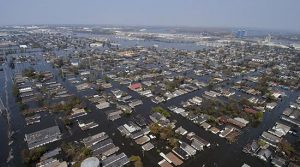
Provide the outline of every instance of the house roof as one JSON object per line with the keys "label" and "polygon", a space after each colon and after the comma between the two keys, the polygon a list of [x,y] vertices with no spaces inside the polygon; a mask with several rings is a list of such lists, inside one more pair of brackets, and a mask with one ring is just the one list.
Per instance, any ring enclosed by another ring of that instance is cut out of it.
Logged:
{"label": "house roof", "polygon": [[141,88],[142,85],[139,83],[134,83],[130,85],[130,88],[133,89],[137,89]]}
{"label": "house roof", "polygon": [[161,167],[172,167],[172,165],[165,160],[164,159],[158,163]]}
{"label": "house roof", "polygon": [[286,160],[280,157],[276,156],[272,159],[272,162],[270,162],[276,166],[281,167],[285,166],[286,162]]}
{"label": "house roof", "polygon": [[166,157],[171,160],[174,165],[177,166],[181,165],[183,162],[182,160],[181,160],[171,152],[170,151],[167,155],[166,153]]}
{"label": "house roof", "polygon": [[258,152],[258,156],[262,156],[266,159],[268,159],[271,155],[271,151],[268,149],[262,149]]}
{"label": "house roof", "polygon": [[254,114],[258,112],[257,111],[253,109],[247,107],[245,108],[244,109],[245,112]]}
{"label": "house roof", "polygon": [[274,135],[267,132],[263,132],[262,137],[272,142],[278,143],[280,140],[280,138]]}
{"label": "house roof", "polygon": [[188,155],[182,148],[178,147],[179,148],[174,148],[172,151],[182,159],[188,159]]}

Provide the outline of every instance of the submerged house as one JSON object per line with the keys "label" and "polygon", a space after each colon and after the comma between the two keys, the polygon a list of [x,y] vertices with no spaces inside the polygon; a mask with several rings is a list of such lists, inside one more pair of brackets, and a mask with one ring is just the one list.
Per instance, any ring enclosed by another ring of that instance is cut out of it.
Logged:
{"label": "submerged house", "polygon": [[140,83],[132,83],[129,85],[129,89],[133,90],[134,91],[138,91],[142,90],[142,84]]}
{"label": "submerged house", "polygon": [[272,153],[271,152],[269,149],[260,149],[258,153],[257,154],[258,157],[263,160],[266,161],[270,158]]}
{"label": "submerged house", "polygon": [[42,146],[47,144],[61,139],[61,134],[60,130],[58,126],[55,126],[51,127],[38,131],[29,134],[25,134],[25,140],[27,143],[28,144],[28,148],[31,149]]}

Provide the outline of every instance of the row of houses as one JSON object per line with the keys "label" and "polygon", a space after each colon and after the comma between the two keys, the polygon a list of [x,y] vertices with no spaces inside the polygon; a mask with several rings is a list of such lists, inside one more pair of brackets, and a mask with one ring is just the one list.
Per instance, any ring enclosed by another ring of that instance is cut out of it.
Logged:
{"label": "row of houses", "polygon": [[[296,132],[292,130],[291,124],[293,123],[282,118],[284,117],[288,118],[290,117],[284,116],[281,117],[282,122],[276,122],[273,126],[273,127],[262,133],[258,140],[254,140],[243,148],[243,152],[250,154],[259,158],[263,160],[264,161],[269,161],[271,158],[271,162],[274,166],[279,167],[283,167],[287,165],[288,164],[294,164],[287,161],[290,161],[278,155],[277,152],[280,151],[278,147],[279,144],[285,140],[284,138],[289,134],[296,135]],[[284,110],[283,115],[288,115],[292,111],[288,108]]]}
{"label": "row of houses", "polygon": [[89,136],[81,140],[81,141],[87,148],[91,149],[93,156],[97,157],[101,159],[104,159],[109,156],[119,151],[119,147],[115,145],[114,144],[113,142],[105,132],[101,132],[94,135],[90,136]]}
{"label": "row of houses", "polygon": [[36,167],[68,167],[68,163],[65,161],[58,160],[60,159],[57,157],[61,155],[61,150],[62,152],[61,148],[57,148],[49,151],[48,151],[45,153],[40,157],[40,161],[36,164]]}

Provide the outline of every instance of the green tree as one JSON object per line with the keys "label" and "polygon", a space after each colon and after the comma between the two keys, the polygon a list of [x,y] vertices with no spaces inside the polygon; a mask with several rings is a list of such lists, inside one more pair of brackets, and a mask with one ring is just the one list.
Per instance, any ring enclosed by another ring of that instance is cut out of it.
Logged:
{"label": "green tree", "polygon": [[255,119],[258,121],[262,121],[264,113],[263,115],[263,112],[258,112],[256,113],[255,114]]}
{"label": "green tree", "polygon": [[30,166],[35,163],[37,163],[42,155],[46,152],[46,148],[44,147],[39,147],[31,150],[23,149],[21,153],[23,162],[26,166]]}
{"label": "green tree", "polygon": [[162,115],[166,117],[170,117],[170,113],[166,110],[159,106],[152,108],[152,112],[158,112],[162,114]]}
{"label": "green tree", "polygon": [[295,148],[289,143],[287,143],[289,142],[285,140],[281,140],[278,145],[278,149],[285,153],[288,157],[294,156],[293,155],[295,152]]}
{"label": "green tree", "polygon": [[138,156],[132,155],[129,159],[130,161],[134,163],[134,167],[143,167],[143,164],[141,160],[140,156]]}

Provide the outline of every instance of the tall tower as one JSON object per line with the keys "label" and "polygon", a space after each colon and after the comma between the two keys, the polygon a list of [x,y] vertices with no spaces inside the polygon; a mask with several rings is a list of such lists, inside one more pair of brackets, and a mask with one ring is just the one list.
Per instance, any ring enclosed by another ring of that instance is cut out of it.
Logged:
{"label": "tall tower", "polygon": [[271,35],[269,33],[268,36],[267,35],[264,42],[267,43],[271,43]]}

